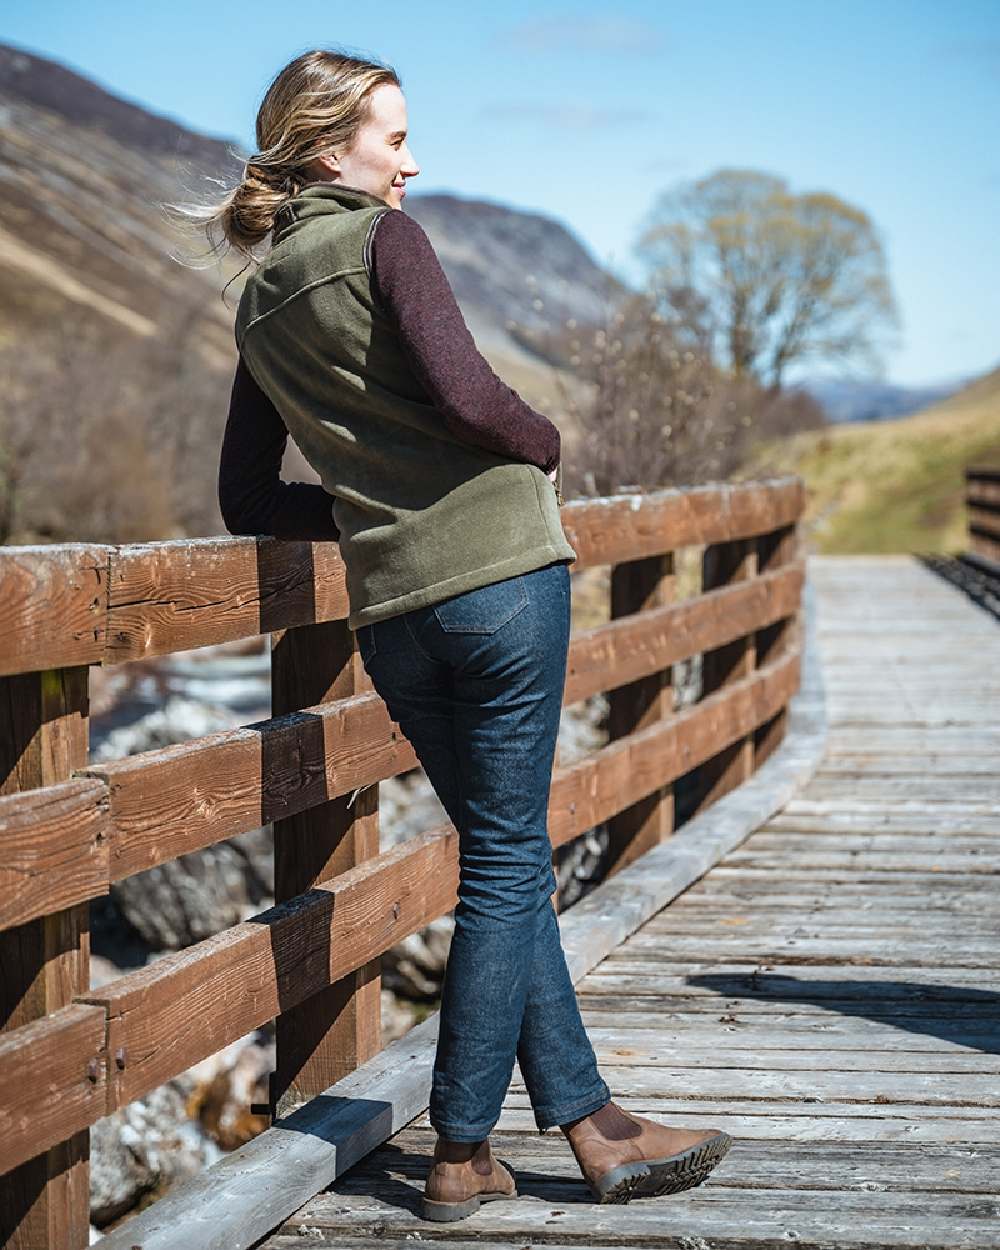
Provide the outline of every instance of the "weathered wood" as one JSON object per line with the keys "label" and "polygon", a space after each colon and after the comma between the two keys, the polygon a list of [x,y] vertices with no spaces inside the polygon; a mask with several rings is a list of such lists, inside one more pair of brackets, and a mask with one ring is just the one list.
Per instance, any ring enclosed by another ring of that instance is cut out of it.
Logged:
{"label": "weathered wood", "polygon": [[[612,875],[670,836],[674,828],[674,797],[672,782],[655,789],[642,799],[612,816],[607,823],[608,842],[606,875]],[[676,592],[673,552],[612,566],[610,585],[610,614],[613,622],[672,602]],[[636,681],[616,685],[608,695],[608,736],[611,741],[625,737],[671,715],[675,705],[671,667],[664,666]]]}
{"label": "weathered wood", "polygon": [[[694,811],[703,809],[750,777],[754,768],[754,739],[752,733],[732,743],[724,750],[700,766],[696,775],[697,798],[694,804]],[[757,574],[757,540],[745,538],[740,540],[706,545],[702,559],[702,589],[706,591],[754,579]],[[756,665],[756,632],[735,639],[724,646],[707,650],[702,658],[701,699],[752,672]]]}
{"label": "weathered wood", "polygon": [[[8,795],[62,782],[85,761],[88,747],[88,670],[85,665],[23,674],[0,679],[0,794]],[[0,1033],[15,1030],[65,1006],[89,984],[89,919],[87,903],[78,903],[0,932]],[[0,1185],[0,1242],[14,1250],[43,1250],[56,1245],[76,1250],[89,1242],[89,1134],[76,1131],[76,1115],[69,1116],[63,1141],[17,1167]]]}
{"label": "weathered wood", "polygon": [[[105,1114],[106,1088],[105,1013],[98,1007],[70,1005],[17,1029],[0,1034],[0,1173],[6,1173],[64,1141],[69,1135],[86,1128]],[[4,1177],[3,1186],[21,1186],[28,1177],[27,1170],[19,1168],[20,1175]]]}
{"label": "weathered wood", "polygon": [[[530,1194],[538,1182],[528,1178],[529,1200],[492,1201],[480,1208],[474,1219],[479,1244],[495,1245],[510,1237],[510,1245],[678,1247],[701,1243],[767,1248],[793,1241],[812,1247],[856,1247],[919,1250],[943,1246],[959,1250],[991,1250],[995,1246],[992,1205],[988,1200],[966,1200],[959,1215],[953,1195],[921,1192],[921,1202],[916,1205],[912,1191],[839,1191],[834,1195],[822,1184],[812,1190],[787,1184],[745,1189],[722,1184],[721,1169],[691,1193],[672,1196],[667,1217],[664,1203],[635,1201],[626,1206],[594,1205],[581,1177],[547,1182],[541,1194]],[[424,1228],[413,1202],[399,1199],[393,1205],[371,1202],[372,1181],[359,1177],[313,1199],[286,1226],[290,1232],[301,1229],[317,1247],[344,1245],[341,1237],[402,1238]],[[686,1126],[700,1128],[708,1124],[700,1117]],[[469,1235],[458,1231],[456,1240]]]}
{"label": "weathered wood", "polygon": [[[798,525],[790,525],[759,537],[756,541],[757,579],[801,560],[801,543]],[[799,637],[801,629],[801,605],[797,604],[792,611],[755,632],[753,646],[755,664],[763,664],[788,648],[800,645]],[[775,716],[755,730],[753,736],[753,767],[759,767],[777,747],[787,731],[788,725],[787,709],[781,709]]]}
{"label": "weathered wood", "polygon": [[272,821],[280,821],[329,799],[415,767],[418,762],[409,741],[394,727],[382,700],[371,691],[233,730],[222,731],[184,743],[140,753],[119,761],[87,767],[86,773],[105,782],[110,792],[110,879],[119,880],[176,857]]}
{"label": "weathered wood", "polygon": [[107,789],[100,781],[75,780],[0,798],[0,930],[23,923],[108,893],[107,816]]}
{"label": "weathered wood", "polygon": [[0,600],[0,675],[10,675],[49,668],[87,664],[101,660],[105,644],[107,597],[107,570],[111,548],[93,544],[68,544],[56,546],[5,547],[0,552],[0,583],[4,587]]}
{"label": "weathered wood", "polygon": [[[276,1069],[270,1079],[270,1113],[283,1115],[327,1088],[381,1050],[381,980],[378,956],[299,1003],[282,1009],[276,1021]],[[275,822],[275,899],[279,903],[303,894],[379,854],[378,789],[377,782],[358,795],[336,797]],[[352,633],[344,620],[290,629],[272,639],[272,709],[276,714],[352,696],[369,686]],[[262,773],[269,773],[268,760],[262,760]]]}

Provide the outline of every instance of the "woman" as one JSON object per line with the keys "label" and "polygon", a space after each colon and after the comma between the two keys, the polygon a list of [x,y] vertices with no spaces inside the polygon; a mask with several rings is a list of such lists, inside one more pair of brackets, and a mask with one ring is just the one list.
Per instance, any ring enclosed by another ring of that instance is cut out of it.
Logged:
{"label": "woman", "polygon": [[[220,464],[220,504],[230,532],[340,541],[350,605],[348,621],[375,689],[413,747],[460,837],[460,885],[443,991],[429,1113],[438,1137],[424,1193],[424,1215],[435,1220],[461,1219],[487,1200],[516,1196],[514,1178],[491,1154],[490,1143],[517,1057],[540,1131],[559,1124],[598,1200],[612,1203],[686,1188],[703,1180],[732,1142],[722,1131],[671,1129],[624,1111],[612,1101],[580,1017],[551,898],[556,886],[546,821],[570,630],[569,564],[576,558],[559,521],[560,432],[498,378],[476,348],[424,230],[401,210],[407,180],[420,172],[408,147],[406,103],[393,69],[325,49],[306,53],[285,66],[269,87],[257,117],[258,152],[216,216],[227,241],[247,253],[270,233],[271,250],[244,287],[234,327],[240,353]],[[320,475],[322,486],[279,482],[279,470],[288,432]]]}

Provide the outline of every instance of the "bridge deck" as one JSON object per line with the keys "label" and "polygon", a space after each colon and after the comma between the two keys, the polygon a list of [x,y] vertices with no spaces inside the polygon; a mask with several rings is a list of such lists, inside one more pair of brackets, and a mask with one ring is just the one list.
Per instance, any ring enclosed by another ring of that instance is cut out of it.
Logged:
{"label": "bridge deck", "polygon": [[681,1126],[723,1126],[737,1141],[705,1184],[679,1195],[602,1208],[592,1202],[560,1132],[537,1135],[518,1070],[493,1137],[494,1149],[516,1170],[520,1198],[493,1204],[455,1225],[431,1225],[419,1218],[419,1197],[434,1139],[425,1113],[353,1167],[261,1244],[262,1250],[371,1246],[401,1247],[429,1239],[459,1246],[767,1246],[795,1242],[813,1247],[994,1247],[1000,1244],[1000,939],[996,895],[1000,856],[1000,632],[994,619],[913,559],[810,557],[829,722],[828,752],[807,788],[578,983],[581,1006],[604,1073],[622,1106]]}

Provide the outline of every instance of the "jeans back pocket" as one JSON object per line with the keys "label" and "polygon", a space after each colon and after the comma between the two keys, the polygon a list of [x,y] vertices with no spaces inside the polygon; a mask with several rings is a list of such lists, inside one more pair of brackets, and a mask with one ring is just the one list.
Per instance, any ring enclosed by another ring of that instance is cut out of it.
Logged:
{"label": "jeans back pocket", "polygon": [[467,633],[488,635],[494,633],[528,605],[527,589],[522,574],[513,577],[470,590],[433,605],[433,612],[442,630],[451,633]]}

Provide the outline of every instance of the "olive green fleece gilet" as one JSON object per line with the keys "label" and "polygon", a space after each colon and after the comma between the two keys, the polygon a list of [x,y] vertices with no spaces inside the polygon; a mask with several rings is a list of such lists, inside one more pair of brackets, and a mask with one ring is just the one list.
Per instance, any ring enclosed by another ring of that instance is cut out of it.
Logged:
{"label": "olive green fleece gilet", "polygon": [[235,319],[235,340],[250,372],[281,415],[291,435],[332,496],[350,605],[348,624],[351,629],[552,563],[578,558],[562,530],[555,486],[542,469],[464,442],[451,434],[405,356],[396,327],[373,297],[369,276],[371,235],[380,213],[395,211],[368,191],[319,181],[303,188],[278,214],[269,254],[245,283]]}

